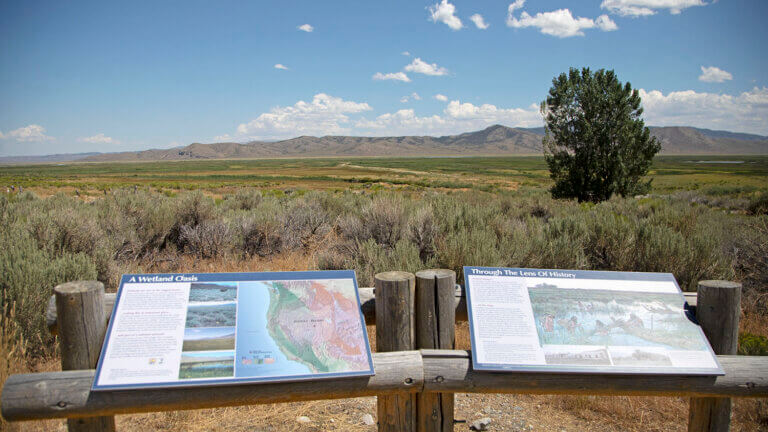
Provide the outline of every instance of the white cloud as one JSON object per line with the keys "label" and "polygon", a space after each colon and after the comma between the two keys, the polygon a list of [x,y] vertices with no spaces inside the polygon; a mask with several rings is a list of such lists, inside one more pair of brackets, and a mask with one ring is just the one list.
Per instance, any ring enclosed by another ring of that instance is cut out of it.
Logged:
{"label": "white cloud", "polygon": [[601,4],[601,9],[606,9],[614,14],[632,17],[647,16],[656,14],[657,10],[666,9],[672,14],[679,14],[683,10],[690,7],[699,6],[703,6],[707,4],[701,0],[604,0]]}
{"label": "white cloud", "polygon": [[707,67],[701,66],[702,74],[698,77],[699,81],[706,82],[710,82],[721,83],[727,80],[732,80],[733,77],[732,74],[717,67],[713,66]]}
{"label": "white cloud", "polygon": [[274,65],[275,70],[276,69],[283,70],[289,70],[289,68],[282,64],[278,63]]}
{"label": "white cloud", "polygon": [[448,0],[442,0],[441,2],[433,5],[428,8],[430,13],[430,18],[434,23],[440,22],[444,23],[453,30],[460,30],[463,26],[462,22],[455,14],[456,9],[454,5],[448,2]]}
{"label": "white cloud", "polygon": [[93,136],[78,138],[78,141],[83,143],[100,144],[119,144],[119,141],[112,138],[113,137],[106,136],[102,133]]}
{"label": "white cloud", "polygon": [[665,94],[657,90],[647,91],[639,89],[644,109],[644,115],[647,124],[658,126],[690,126],[752,133],[764,135],[768,135],[768,88],[764,87],[760,88],[756,87],[751,90],[737,95],[706,93],[700,93],[692,90],[672,92]]}
{"label": "white cloud", "polygon": [[403,96],[400,100],[401,103],[407,103],[410,99],[417,101],[421,100],[421,96],[418,93],[414,92],[410,94],[412,95],[407,96]]}
{"label": "white cloud", "polygon": [[494,124],[502,124],[518,127],[534,127],[543,125],[542,119],[537,106],[533,104],[526,109],[518,108],[503,109],[487,104],[476,106],[470,103],[462,103],[458,101],[451,101],[441,115],[418,117],[413,109],[404,109],[378,116],[373,120],[361,119],[354,125],[361,131],[374,134],[395,135],[439,135],[456,134],[474,130],[479,130]]}
{"label": "white cloud", "polygon": [[406,82],[411,82],[411,79],[404,72],[388,73],[384,74],[380,72],[376,72],[372,77],[373,80],[396,80]]}
{"label": "white cloud", "polygon": [[30,125],[13,130],[5,134],[0,133],[0,138],[14,140],[20,142],[36,142],[53,141],[55,138],[45,135],[45,128],[39,125],[31,124]]}
{"label": "white cloud", "polygon": [[618,29],[618,27],[614,21],[606,15],[600,15],[595,21],[597,27],[604,31],[614,31]]}
{"label": "white cloud", "polygon": [[433,76],[439,76],[446,75],[449,71],[443,67],[439,67],[435,62],[430,64],[425,62],[417,57],[409,64],[404,67],[405,71],[423,74]]}
{"label": "white cloud", "polygon": [[322,93],[317,93],[311,102],[300,101],[291,106],[274,108],[247,123],[239,124],[236,135],[221,135],[215,138],[216,141],[239,141],[251,139],[269,139],[288,138],[303,135],[342,135],[351,133],[351,129],[345,125],[350,122],[348,115],[371,110],[371,106],[363,102],[348,101]]}
{"label": "white cloud", "polygon": [[297,27],[297,29],[298,29],[305,32],[313,32],[314,28],[312,25],[308,24],[304,24],[302,25]]}
{"label": "white cloud", "polygon": [[404,56],[409,56],[412,54],[408,51],[403,51],[401,54]]}
{"label": "white cloud", "polygon": [[443,102],[447,102],[448,100],[447,96],[446,96],[442,94],[437,94],[433,97],[437,100]]}
{"label": "white cloud", "polygon": [[479,29],[486,30],[489,26],[490,25],[486,23],[482,15],[476,13],[470,17],[470,19],[476,26]]}
{"label": "white cloud", "polygon": [[560,9],[548,12],[540,12],[533,16],[524,11],[520,13],[520,18],[514,17],[514,12],[518,9],[524,6],[525,0],[517,0],[508,6],[507,26],[517,28],[535,27],[539,29],[541,33],[563,38],[584,35],[583,30],[597,27],[604,31],[612,31],[618,28],[616,24],[606,15],[602,15],[595,20],[590,18],[578,17],[574,17],[569,9]]}

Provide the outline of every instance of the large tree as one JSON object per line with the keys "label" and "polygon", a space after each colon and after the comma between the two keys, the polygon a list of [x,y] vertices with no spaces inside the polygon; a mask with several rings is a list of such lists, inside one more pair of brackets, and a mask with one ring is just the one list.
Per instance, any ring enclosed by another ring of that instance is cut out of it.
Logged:
{"label": "large tree", "polygon": [[547,98],[541,105],[541,111],[545,119],[544,152],[551,176],[555,183],[551,190],[554,198],[576,198],[580,201],[598,202],[609,199],[614,193],[624,196],[645,193],[650,187],[650,180],[643,181],[654,156],[662,148],[656,138],[651,136],[641,117],[643,111],[638,91],[632,89],[630,83],[622,84],[612,70],[606,71],[602,69],[592,73],[588,67],[581,70],[571,68],[568,74],[564,73],[554,79]]}

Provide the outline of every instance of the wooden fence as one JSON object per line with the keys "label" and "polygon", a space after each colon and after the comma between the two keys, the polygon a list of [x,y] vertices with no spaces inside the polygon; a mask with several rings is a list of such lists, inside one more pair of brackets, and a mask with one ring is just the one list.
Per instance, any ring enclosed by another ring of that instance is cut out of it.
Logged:
{"label": "wooden fence", "polygon": [[732,282],[704,281],[699,283],[697,298],[687,296],[689,303],[696,303],[696,314],[726,373],[722,376],[652,376],[515,372],[480,372],[472,369],[470,351],[454,350],[455,321],[467,320],[465,298],[455,284],[455,273],[449,270],[426,270],[417,273],[391,272],[376,274],[374,288],[360,288],[362,308],[367,323],[375,323],[377,350],[373,355],[375,375],[371,377],[339,378],[293,383],[260,383],[191,388],[154,389],[102,392],[90,392],[107,321],[114,302],[114,295],[105,295],[103,285],[97,282],[71,282],[56,287],[47,315],[49,329],[59,335],[64,371],[56,372],[12,375],[5,383],[2,394],[2,415],[9,421],[67,418],[70,431],[115,431],[114,415],[123,414],[368,396],[377,396],[378,426],[379,431],[453,431],[453,393],[501,393],[659,396],[690,396],[689,431],[724,431],[729,429],[732,397],[768,397],[768,357],[736,356],[741,285]]}

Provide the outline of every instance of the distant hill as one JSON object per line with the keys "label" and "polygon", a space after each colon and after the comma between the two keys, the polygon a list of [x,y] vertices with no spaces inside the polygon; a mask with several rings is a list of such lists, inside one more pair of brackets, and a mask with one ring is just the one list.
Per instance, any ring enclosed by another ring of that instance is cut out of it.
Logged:
{"label": "distant hill", "polygon": [[201,144],[196,143],[182,148],[93,155],[82,161],[179,160],[225,158],[309,157],[330,156],[439,156],[523,154],[536,154],[541,152],[541,135],[526,130],[494,125],[483,130],[457,135],[437,137],[423,136],[375,137],[327,136],[321,137],[303,136],[282,141],[270,142],[253,141],[245,144],[231,143]]}
{"label": "distant hill", "polygon": [[662,154],[768,154],[768,137],[763,136],[702,129],[687,127],[651,127],[651,133],[662,141]]}
{"label": "distant hill", "polygon": [[[0,158],[0,163],[29,163],[67,161],[104,162],[111,161],[174,161],[204,159],[364,156],[448,156],[541,154],[544,128],[511,128],[495,124],[483,130],[455,135],[438,137],[424,136],[376,137],[329,136],[319,137],[305,136],[279,141],[255,141],[243,144],[231,142],[208,144],[196,143],[181,147],[117,153],[91,153],[75,155],[61,155]],[[768,137],[749,134],[676,126],[672,127],[650,127],[652,134],[662,141],[662,154],[768,154]]]}
{"label": "distant hill", "polygon": [[60,154],[37,156],[10,156],[0,157],[0,164],[21,164],[42,163],[65,162],[75,161],[92,156],[98,155],[101,153],[93,152],[87,153],[65,154]]}

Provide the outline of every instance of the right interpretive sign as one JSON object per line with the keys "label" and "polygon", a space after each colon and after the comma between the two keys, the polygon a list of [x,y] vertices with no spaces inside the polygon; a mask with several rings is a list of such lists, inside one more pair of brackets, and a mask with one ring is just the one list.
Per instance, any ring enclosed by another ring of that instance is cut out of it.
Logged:
{"label": "right interpretive sign", "polygon": [[634,374],[716,375],[724,374],[701,328],[690,319],[686,312],[684,296],[671,273],[654,273],[587,271],[512,268],[464,267],[464,272],[471,338],[473,366],[475,370]]}

